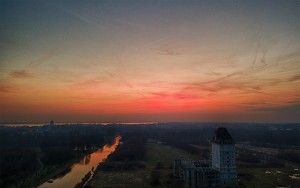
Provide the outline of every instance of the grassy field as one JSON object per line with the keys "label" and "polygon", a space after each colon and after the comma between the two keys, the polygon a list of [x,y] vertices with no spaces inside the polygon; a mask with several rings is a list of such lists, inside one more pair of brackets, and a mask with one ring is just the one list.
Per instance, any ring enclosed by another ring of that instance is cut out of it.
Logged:
{"label": "grassy field", "polygon": [[[152,143],[147,143],[147,154],[145,163],[146,167],[142,169],[135,171],[108,172],[101,171],[97,171],[92,181],[91,182],[91,186],[95,188],[148,188],[152,187],[151,184],[151,174],[154,170],[159,171],[160,175],[160,184],[156,187],[160,188],[169,187],[175,187],[171,184],[173,183],[170,177],[172,163],[174,159],[184,157],[182,158],[187,158],[196,159],[196,156],[188,153],[182,150],[169,146],[160,144]],[[159,170],[157,167],[159,163]]]}
{"label": "grassy field", "polygon": [[147,163],[150,165],[155,165],[159,162],[161,162],[166,165],[172,165],[173,160],[180,158],[191,159],[197,159],[197,155],[193,155],[185,151],[166,145],[156,144],[151,143],[147,145]]}
{"label": "grassy field", "polygon": [[241,188],[265,188],[284,187],[300,187],[300,181],[298,180],[292,180],[289,176],[291,173],[292,169],[288,168],[243,168],[239,169],[239,174],[244,174],[248,175],[246,177],[240,176],[240,182]]}
{"label": "grassy field", "polygon": [[[171,188],[180,187],[170,175],[172,172],[172,164],[173,160],[178,158],[193,159],[198,159],[198,157],[180,149],[161,144],[151,143],[147,143],[147,152],[145,164],[145,168],[139,170],[125,171],[112,171],[108,172],[104,171],[97,171],[97,172],[91,182],[91,187],[96,188],[151,188],[151,174],[154,171],[159,171],[160,181],[159,185],[154,186],[158,188]],[[241,174],[239,182],[241,188],[265,188],[288,187],[289,185],[292,187],[300,187],[300,180],[291,180],[289,176],[292,172],[293,168],[248,168],[244,167],[242,168],[238,168],[238,173]]]}

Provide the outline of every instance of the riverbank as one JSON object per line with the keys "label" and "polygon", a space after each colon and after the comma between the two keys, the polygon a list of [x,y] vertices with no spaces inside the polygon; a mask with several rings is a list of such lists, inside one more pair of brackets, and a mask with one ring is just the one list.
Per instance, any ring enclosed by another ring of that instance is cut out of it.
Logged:
{"label": "riverbank", "polygon": [[36,187],[52,178],[62,176],[70,171],[72,164],[79,162],[87,155],[94,152],[98,148],[107,143],[112,143],[116,135],[115,128],[105,126],[61,125],[59,126],[25,127],[0,127],[0,162],[1,166],[0,181],[0,187]]}
{"label": "riverbank", "polygon": [[62,176],[69,172],[71,170],[71,166],[75,163],[76,163],[82,160],[82,158],[87,154],[83,153],[82,154],[74,159],[71,160],[65,164],[61,166],[58,166],[46,167],[40,170],[33,176],[26,181],[22,186],[29,187],[37,187],[51,179],[54,179]]}
{"label": "riverbank", "polygon": [[92,172],[99,164],[106,160],[107,157],[112,153],[113,153],[118,146],[120,142],[121,136],[117,136],[112,144],[107,144],[105,145],[101,148],[95,151],[84,156],[81,160],[77,162],[72,164],[69,171],[63,175],[56,178],[53,178],[51,182],[46,182],[39,186],[39,188],[55,188],[76,187],[82,187],[85,183],[91,177],[93,173]]}

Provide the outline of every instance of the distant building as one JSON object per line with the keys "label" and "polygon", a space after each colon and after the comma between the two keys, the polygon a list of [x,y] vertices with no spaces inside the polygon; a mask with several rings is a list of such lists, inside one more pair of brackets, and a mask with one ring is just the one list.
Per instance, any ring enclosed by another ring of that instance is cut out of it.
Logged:
{"label": "distant building", "polygon": [[51,120],[49,125],[52,126],[54,126],[54,122],[55,121]]}
{"label": "distant building", "polygon": [[236,163],[235,160],[235,148],[234,141],[230,134],[229,133],[226,128],[218,128],[215,133],[215,135],[212,142],[212,168],[220,172],[220,184],[223,185],[235,185],[237,181]]}
{"label": "distant building", "polygon": [[215,187],[237,187],[237,176],[235,160],[235,150],[234,141],[231,136],[228,132],[226,128],[218,128],[215,132],[214,138],[211,143],[212,150],[211,157],[212,157],[211,161],[196,161],[180,159],[174,161],[174,176],[180,179],[185,182],[185,187],[190,188]]}

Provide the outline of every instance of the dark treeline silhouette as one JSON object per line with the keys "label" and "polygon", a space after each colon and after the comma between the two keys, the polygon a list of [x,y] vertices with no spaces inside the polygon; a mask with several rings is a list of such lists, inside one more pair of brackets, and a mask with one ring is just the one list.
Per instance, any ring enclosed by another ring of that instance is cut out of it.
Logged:
{"label": "dark treeline silhouette", "polygon": [[17,148],[19,149],[11,148],[2,148],[0,151],[0,187],[8,187],[13,185],[16,186],[16,185],[24,183],[25,179],[37,172],[42,166],[41,162],[39,162],[38,152],[34,149],[28,148]]}
{"label": "dark treeline silhouette", "polygon": [[148,137],[155,139],[158,139],[163,142],[177,144],[194,144],[209,145],[209,142],[212,138],[216,127],[226,127],[237,142],[251,142],[252,145],[273,147],[277,148],[289,146],[300,146],[300,126],[297,124],[260,124],[238,123],[207,123],[203,124],[195,123],[194,124],[182,123],[183,124],[177,123],[174,124],[170,123],[156,125],[149,127],[144,126],[144,131],[147,132]]}
{"label": "dark treeline silhouette", "polygon": [[63,125],[58,126],[28,127],[0,127],[0,187],[16,186],[27,187],[34,187],[51,177],[47,177],[52,174],[55,175],[55,172],[70,162],[75,160],[79,160],[86,154],[100,147],[105,144],[113,141],[116,131],[113,127],[103,126]]}
{"label": "dark treeline silhouette", "polygon": [[111,135],[115,134],[115,128],[107,126],[102,126],[96,125],[92,126],[80,125],[61,125],[57,126],[30,127],[8,127],[6,126],[0,127],[0,147],[36,147],[34,146],[43,147],[58,147],[60,146],[65,147],[69,147],[73,149],[75,147],[82,148],[86,147],[99,146],[99,143],[103,143],[106,139],[111,138]]}

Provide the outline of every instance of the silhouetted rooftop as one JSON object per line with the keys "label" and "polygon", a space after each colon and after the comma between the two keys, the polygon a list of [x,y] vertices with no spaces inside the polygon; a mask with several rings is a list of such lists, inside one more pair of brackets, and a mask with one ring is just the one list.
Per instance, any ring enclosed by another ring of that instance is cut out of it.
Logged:
{"label": "silhouetted rooftop", "polygon": [[233,144],[234,142],[233,138],[231,136],[227,130],[226,128],[221,127],[219,128],[215,131],[215,134],[213,140],[214,143],[225,144]]}

